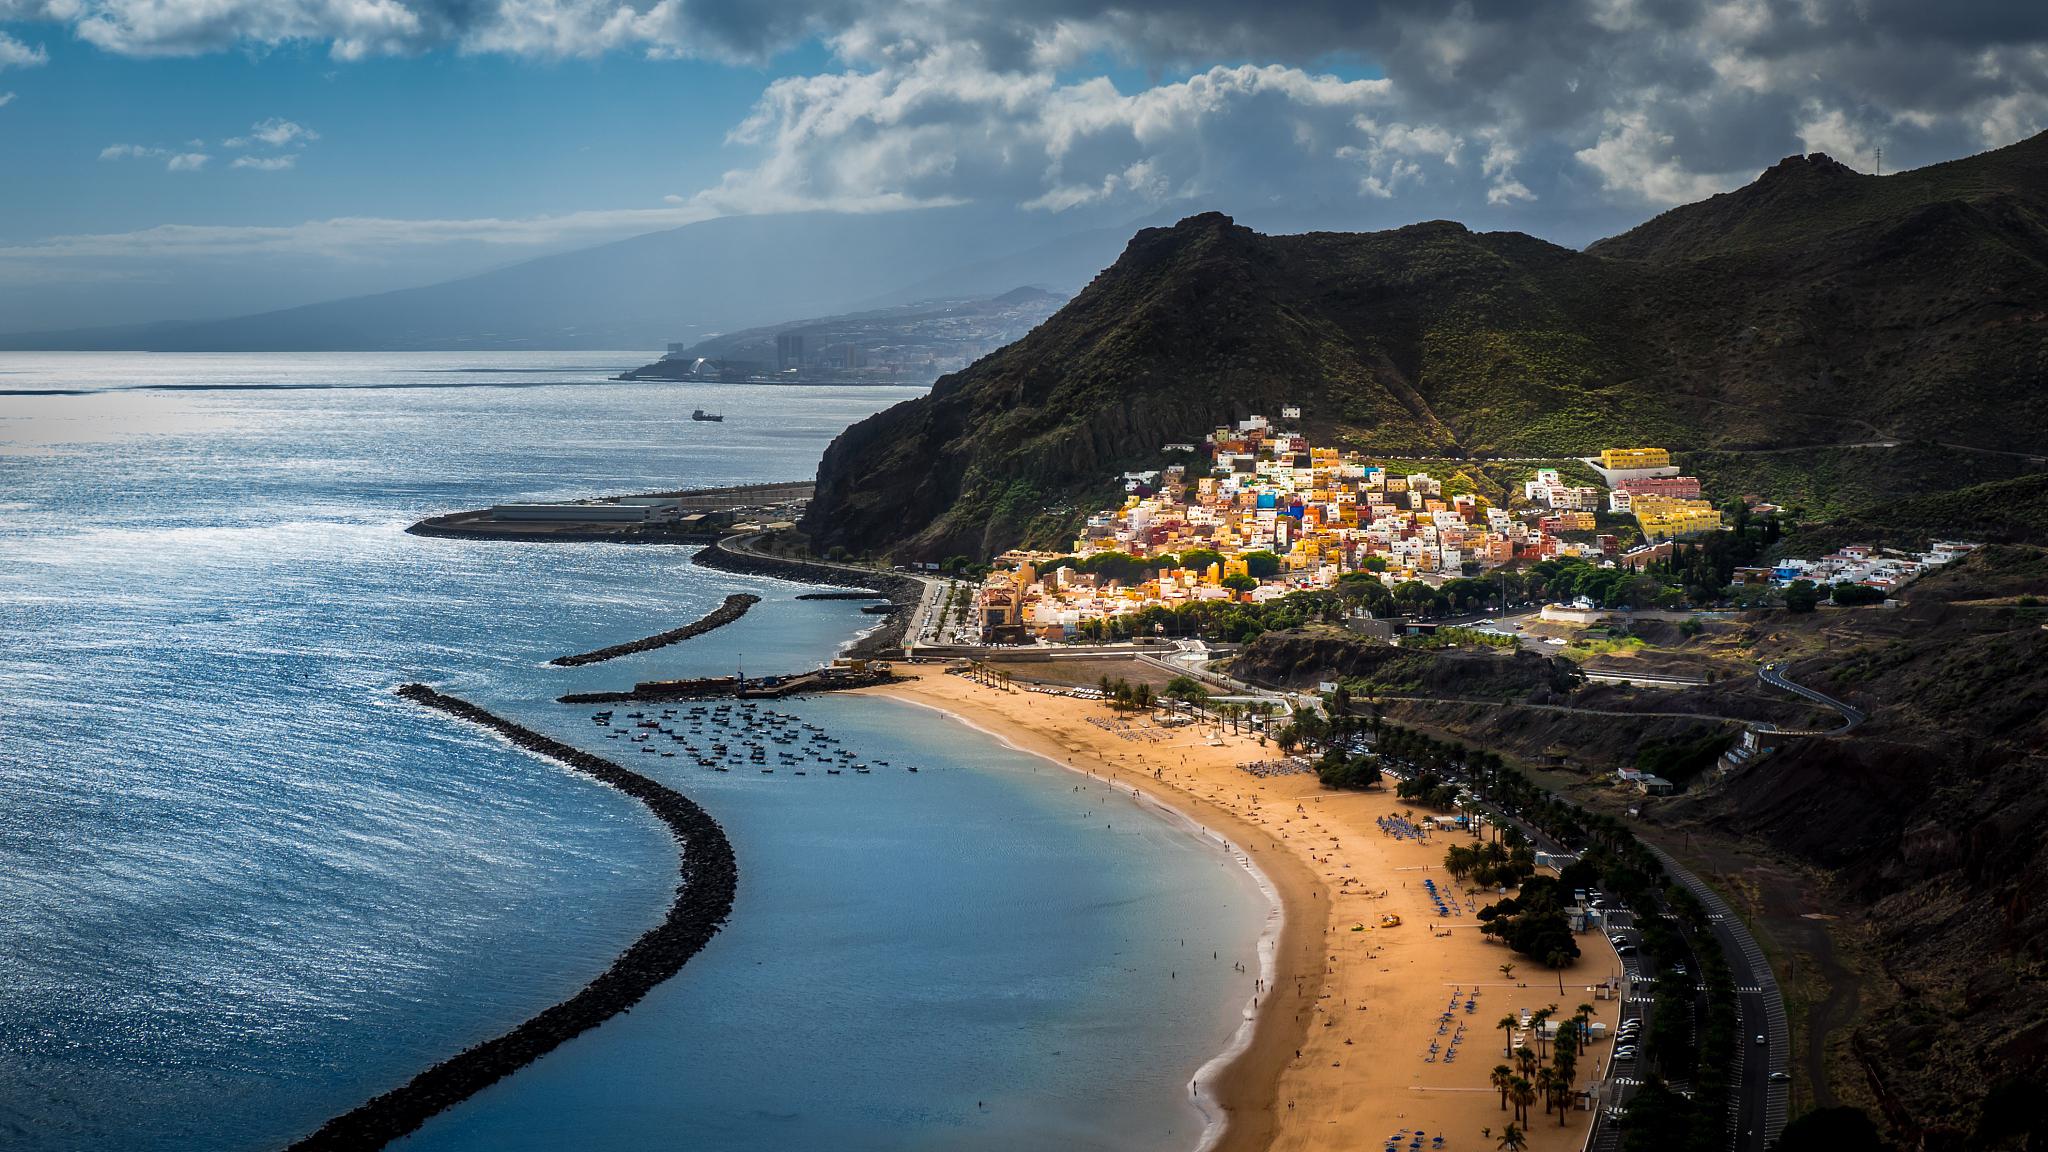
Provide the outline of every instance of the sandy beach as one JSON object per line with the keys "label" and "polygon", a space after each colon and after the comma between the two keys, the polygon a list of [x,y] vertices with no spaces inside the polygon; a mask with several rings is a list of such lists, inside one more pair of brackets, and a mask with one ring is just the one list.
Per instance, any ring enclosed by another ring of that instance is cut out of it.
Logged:
{"label": "sandy beach", "polygon": [[[1507,1060],[1501,1018],[1554,1005],[1565,1018],[1586,1003],[1612,1029],[1619,1002],[1596,998],[1590,987],[1618,973],[1619,962],[1600,931],[1580,935],[1581,960],[1559,974],[1480,936],[1474,912],[1495,897],[1459,893],[1452,916],[1439,915],[1423,882],[1457,889],[1441,866],[1445,849],[1470,837],[1440,833],[1421,839],[1389,836],[1376,821],[1409,810],[1389,789],[1356,794],[1324,790],[1311,774],[1256,778],[1239,765],[1278,757],[1278,750],[1208,727],[1157,728],[1088,700],[984,686],[932,666],[898,667],[905,680],[869,691],[939,708],[1028,752],[1143,792],[1227,841],[1269,882],[1285,914],[1270,957],[1271,976],[1247,970],[1245,992],[1254,1023],[1248,1044],[1198,1089],[1228,1117],[1216,1149],[1386,1148],[1398,1132],[1400,1152],[1407,1152],[1417,1130],[1428,1152],[1494,1152],[1500,1131],[1513,1117],[1489,1082],[1491,1070]],[[1557,1152],[1583,1146],[1591,1113],[1546,1114],[1539,1103],[1524,1126],[1530,1149]],[[1580,1082],[1605,1067],[1611,1040],[1592,1044],[1578,1065]],[[1401,917],[1400,926],[1380,926],[1388,913]]]}

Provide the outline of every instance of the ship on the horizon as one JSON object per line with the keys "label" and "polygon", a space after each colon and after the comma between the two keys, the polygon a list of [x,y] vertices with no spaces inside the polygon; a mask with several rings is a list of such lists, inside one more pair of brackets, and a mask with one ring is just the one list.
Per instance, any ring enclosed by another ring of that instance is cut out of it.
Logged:
{"label": "ship on the horizon", "polygon": [[724,418],[722,415],[708,413],[701,409],[697,409],[693,411],[691,418],[693,421],[712,422],[722,422]]}

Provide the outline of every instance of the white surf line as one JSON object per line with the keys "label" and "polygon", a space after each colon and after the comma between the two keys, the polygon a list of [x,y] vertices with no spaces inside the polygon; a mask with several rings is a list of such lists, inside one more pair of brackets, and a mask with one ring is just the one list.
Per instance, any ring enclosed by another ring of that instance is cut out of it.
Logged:
{"label": "white surf line", "polygon": [[[1134,786],[1133,799],[1147,800],[1190,835],[1229,850],[1267,898],[1269,910],[1256,945],[1260,982],[1270,997],[1275,982],[1277,942],[1285,923],[1284,907],[1270,878],[1243,852],[1235,848],[1227,838],[1211,830],[1182,809]],[[1204,1122],[1202,1137],[1194,1152],[1207,1152],[1219,1145],[1228,1119],[1214,1095],[1200,1086],[1203,1081],[1211,1081],[1249,1048],[1256,1028],[1258,995],[1242,1002],[1240,1024],[1223,1050],[1202,1065],[1189,1081],[1190,1097]],[[1117,788],[1116,782],[1041,752],[1021,747],[1009,739],[939,705],[897,696],[886,697],[931,710],[979,732],[1011,750],[1041,759],[1061,768]]]}

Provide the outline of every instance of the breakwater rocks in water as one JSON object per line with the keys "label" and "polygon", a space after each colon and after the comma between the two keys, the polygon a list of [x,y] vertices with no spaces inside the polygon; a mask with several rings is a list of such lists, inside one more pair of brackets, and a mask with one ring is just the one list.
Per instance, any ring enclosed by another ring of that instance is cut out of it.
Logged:
{"label": "breakwater rocks in water", "polygon": [[737,884],[736,860],[730,842],[715,820],[692,800],[647,777],[496,716],[471,703],[416,683],[398,689],[399,696],[493,730],[521,747],[554,760],[637,799],[668,827],[680,848],[681,883],[664,921],[637,940],[604,972],[574,996],[551,1007],[503,1035],[473,1047],[415,1076],[411,1081],[327,1122],[315,1133],[291,1145],[292,1152],[351,1152],[379,1148],[419,1128],[427,1119],[533,1062],[559,1045],[626,1010],[675,973],[716,935],[730,915]]}
{"label": "breakwater rocks in water", "polygon": [[558,657],[550,661],[552,665],[570,667],[593,664],[636,653],[649,651],[676,644],[738,620],[761,598],[748,592],[726,596],[723,604],[698,620],[684,626],[648,637],[579,654]]}
{"label": "breakwater rocks in water", "polygon": [[843,691],[880,685],[896,680],[889,664],[877,661],[858,667],[828,667],[791,675],[773,675],[750,678],[722,677],[640,682],[630,691],[571,693],[558,698],[564,704],[651,702],[716,698],[773,699],[830,691]]}
{"label": "breakwater rocks in water", "polygon": [[794,599],[802,601],[852,601],[882,599],[888,599],[887,594],[870,591],[835,591],[798,594]]}
{"label": "breakwater rocks in water", "polygon": [[921,581],[908,576],[838,564],[768,555],[751,550],[747,545],[758,537],[725,537],[700,550],[692,560],[699,565],[737,573],[765,575],[794,582],[869,588],[886,597],[899,611],[893,612],[872,632],[863,637],[848,649],[850,655],[866,657],[882,656],[900,649],[903,635],[925,588]]}

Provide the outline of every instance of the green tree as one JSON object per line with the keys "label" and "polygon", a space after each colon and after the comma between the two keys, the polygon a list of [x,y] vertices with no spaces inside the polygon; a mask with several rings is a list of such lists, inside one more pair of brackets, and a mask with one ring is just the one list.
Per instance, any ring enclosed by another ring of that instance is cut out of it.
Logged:
{"label": "green tree", "polygon": [[1259,586],[1258,580],[1251,576],[1243,574],[1233,574],[1222,578],[1219,582],[1222,587],[1241,593],[1251,591]]}
{"label": "green tree", "polygon": [[1258,550],[1246,553],[1242,557],[1251,576],[1262,580],[1277,577],[1281,570],[1281,559],[1274,553],[1268,550]]}
{"label": "green tree", "polygon": [[1810,613],[1816,610],[1820,597],[1816,586],[1812,580],[1801,579],[1795,581],[1784,590],[1784,603],[1787,610],[1794,613]]}

